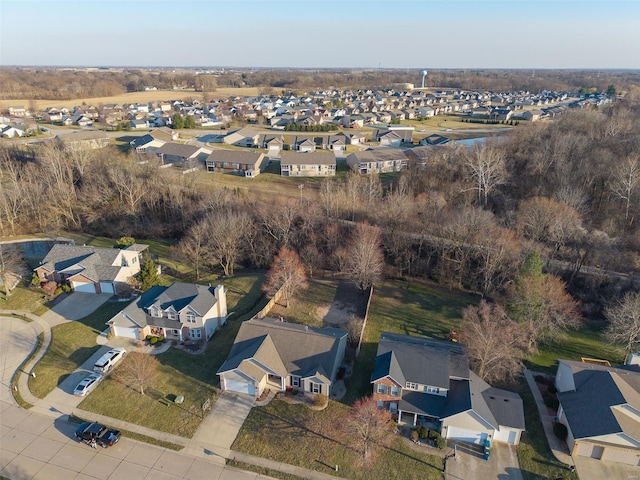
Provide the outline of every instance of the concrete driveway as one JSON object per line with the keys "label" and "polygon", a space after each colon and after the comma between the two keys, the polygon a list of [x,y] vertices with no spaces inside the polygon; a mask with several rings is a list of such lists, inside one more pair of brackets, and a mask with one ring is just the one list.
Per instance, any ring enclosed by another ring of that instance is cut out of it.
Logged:
{"label": "concrete driveway", "polygon": [[[494,442],[491,448],[490,460],[484,460],[479,446],[472,446],[463,442],[458,442],[456,458],[447,458],[445,480],[478,479],[521,480],[523,479],[520,469],[515,446]],[[450,442],[450,447],[454,446],[454,442]]]}
{"label": "concrete driveway", "polygon": [[614,462],[603,461],[585,457],[575,456],[573,459],[580,480],[640,480],[640,467],[636,466],[626,465]]}
{"label": "concrete driveway", "polygon": [[74,292],[69,295],[61,301],[50,310],[42,315],[41,318],[47,321],[52,327],[65,322],[74,320],[78,320],[88,315],[93,312],[109,299],[113,296],[110,294],[97,294]]}
{"label": "concrete driveway", "polygon": [[41,332],[37,323],[33,322],[29,323],[19,319],[11,317],[0,317],[0,378],[1,382],[0,393],[0,400],[10,403],[14,403],[10,390],[11,378],[22,362],[34,348],[37,340],[37,335]]}
{"label": "concrete driveway", "polygon": [[230,449],[238,433],[255,402],[255,397],[245,394],[223,391],[218,398],[190,441],[187,449],[203,450],[220,450],[224,452]]}

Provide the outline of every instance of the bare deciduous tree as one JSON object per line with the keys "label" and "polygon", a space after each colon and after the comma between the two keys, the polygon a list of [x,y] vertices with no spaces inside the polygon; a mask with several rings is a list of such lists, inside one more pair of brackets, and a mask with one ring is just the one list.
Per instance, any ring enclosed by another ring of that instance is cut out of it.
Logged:
{"label": "bare deciduous tree", "polygon": [[349,438],[356,450],[360,452],[365,462],[371,460],[375,447],[383,442],[390,432],[391,428],[391,416],[387,411],[378,408],[377,403],[372,396],[358,399],[352,406],[348,415],[344,420],[344,429]]}
{"label": "bare deciduous tree", "polygon": [[145,393],[144,389],[153,383],[157,378],[159,374],[158,370],[160,363],[154,355],[137,352],[130,352],[118,368],[114,370],[113,374],[116,379],[134,388],[138,389],[141,394]]}
{"label": "bare deciduous tree", "polygon": [[522,367],[523,348],[525,343],[521,325],[509,318],[502,307],[497,304],[489,304],[483,299],[477,307],[471,306],[463,310],[463,322],[461,328],[461,341],[467,345],[469,357],[472,369],[475,373],[489,383],[496,381],[511,380],[518,375]]}
{"label": "bare deciduous tree", "polygon": [[18,245],[8,245],[0,244],[0,280],[2,280],[2,288],[4,292],[5,299],[9,299],[8,298],[14,285],[21,277],[25,269],[25,264],[20,253]]}
{"label": "bare deciduous tree", "polygon": [[613,303],[605,308],[605,316],[610,323],[604,335],[610,342],[624,346],[625,350],[625,358],[631,353],[640,349],[640,292],[627,292],[622,299],[618,299]]}
{"label": "bare deciduous tree", "polygon": [[347,249],[346,269],[350,278],[363,292],[380,280],[384,269],[384,259],[382,249],[381,235],[379,228],[360,223],[357,224],[353,233]]}
{"label": "bare deciduous tree", "polygon": [[506,179],[505,158],[505,150],[496,145],[487,143],[471,150],[466,161],[466,165],[475,184],[474,188],[478,193],[478,203],[481,207],[486,208],[489,196],[496,187],[504,183]]}
{"label": "bare deciduous tree", "polygon": [[209,222],[208,234],[209,238],[209,248],[211,255],[219,264],[223,269],[225,277],[233,276],[235,265],[242,250],[243,240],[249,229],[250,220],[247,214],[243,212],[224,211],[213,215]]}
{"label": "bare deciduous tree", "polygon": [[629,218],[631,205],[634,199],[638,196],[638,192],[640,185],[640,157],[636,154],[627,157],[622,161],[616,165],[614,169],[611,173],[610,186],[612,192],[624,202],[625,214],[625,222],[631,223]]}
{"label": "bare deciduous tree", "polygon": [[285,307],[288,308],[290,300],[298,291],[308,288],[308,284],[304,268],[296,252],[283,246],[274,260],[272,265],[266,276],[266,280],[263,289],[268,296],[273,297],[279,290],[285,300]]}
{"label": "bare deciduous tree", "polygon": [[192,264],[195,271],[196,280],[200,279],[202,265],[206,262],[209,257],[209,251],[207,247],[209,227],[207,220],[202,220],[191,227],[185,236],[178,245],[178,251],[183,258]]}

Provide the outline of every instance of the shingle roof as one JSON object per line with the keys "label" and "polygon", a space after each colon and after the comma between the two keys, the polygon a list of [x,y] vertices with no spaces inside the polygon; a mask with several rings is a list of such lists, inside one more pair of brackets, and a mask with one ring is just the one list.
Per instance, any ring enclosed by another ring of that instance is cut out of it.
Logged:
{"label": "shingle roof", "polygon": [[161,154],[180,157],[189,158],[199,151],[200,147],[189,145],[168,142],[163,145],[154,152],[157,154]]}
{"label": "shingle roof", "polygon": [[281,165],[336,165],[336,158],[332,153],[310,152],[306,153],[294,152],[283,152],[281,158]]}
{"label": "shingle roof", "polygon": [[628,404],[636,410],[640,410],[640,373],[631,369],[610,367],[589,363],[559,360],[571,367],[576,391],[557,392],[559,399],[573,435],[577,439],[624,432],[640,442],[640,422],[632,420],[628,416],[622,417],[620,411],[615,407]]}
{"label": "shingle roof", "polygon": [[207,161],[212,162],[225,162],[245,164],[255,165],[259,159],[265,155],[263,153],[246,151],[232,150],[216,149],[211,152],[207,158]]}
{"label": "shingle roof", "polygon": [[394,334],[383,331],[379,340],[377,356],[393,351],[400,369],[406,381],[448,389],[450,377],[464,379],[468,378],[469,372],[468,359],[466,355],[466,347],[458,343],[428,338]]}
{"label": "shingle roof", "polygon": [[237,368],[246,360],[255,359],[273,371],[297,375],[303,377],[320,374],[326,377],[336,370],[339,356],[340,341],[346,334],[343,330],[331,328],[317,328],[283,322],[271,318],[261,319],[253,319],[243,322],[239,330],[228,358],[218,371],[218,374]]}
{"label": "shingle roof", "polygon": [[64,272],[70,274],[76,274],[80,273],[94,282],[103,281],[113,281],[120,271],[120,266],[112,266],[120,253],[120,249],[95,247],[87,246],[78,246],[62,244],[55,244],[42,261],[39,267],[51,272]]}
{"label": "shingle roof", "polygon": [[357,159],[358,163],[370,163],[402,160],[406,161],[407,157],[402,150],[391,148],[377,148],[375,149],[371,149],[364,151],[355,152],[349,155],[349,157],[353,157]]}
{"label": "shingle roof", "polygon": [[149,306],[154,305],[164,310],[168,309],[171,306],[178,312],[188,306],[202,316],[217,302],[211,287],[188,283],[176,282],[158,295]]}

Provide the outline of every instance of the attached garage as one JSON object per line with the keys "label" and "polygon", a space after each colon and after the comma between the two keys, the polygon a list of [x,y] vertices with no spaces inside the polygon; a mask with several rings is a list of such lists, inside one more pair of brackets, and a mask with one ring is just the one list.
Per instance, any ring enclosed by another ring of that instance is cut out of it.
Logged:
{"label": "attached garage", "polygon": [[94,283],[89,283],[74,281],[72,281],[71,284],[72,287],[75,292],[94,293],[96,293],[96,289]]}
{"label": "attached garage", "polygon": [[229,372],[224,375],[224,383],[223,390],[233,391],[234,392],[247,394],[255,396],[255,384],[253,380],[247,379],[240,375],[235,372]]}
{"label": "attached garage", "polygon": [[462,441],[469,443],[482,444],[488,435],[485,433],[472,430],[464,429],[459,427],[449,426],[447,430],[447,439]]}
{"label": "attached garage", "polygon": [[602,460],[621,463],[629,465],[640,466],[640,450],[634,450],[622,448],[617,448],[609,446],[603,451]]}
{"label": "attached garage", "polygon": [[114,336],[135,339],[137,340],[140,339],[140,329],[136,327],[128,327],[112,325],[112,331]]}
{"label": "attached garage", "polygon": [[604,451],[604,447],[599,445],[588,443],[578,443],[577,453],[578,455],[595,459],[601,459]]}
{"label": "attached garage", "polygon": [[499,431],[497,430],[494,432],[493,437],[494,440],[514,445],[518,443],[519,434],[519,430],[515,430],[506,428],[502,426]]}
{"label": "attached garage", "polygon": [[100,282],[100,286],[102,294],[103,293],[111,293],[111,294],[115,293],[114,291],[114,287],[112,282]]}

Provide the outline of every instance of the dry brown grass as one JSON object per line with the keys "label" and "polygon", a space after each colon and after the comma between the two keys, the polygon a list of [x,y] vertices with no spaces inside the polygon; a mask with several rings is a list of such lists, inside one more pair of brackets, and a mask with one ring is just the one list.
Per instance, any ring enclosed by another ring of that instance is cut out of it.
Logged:
{"label": "dry brown grass", "polygon": [[[35,106],[38,110],[43,110],[49,107],[65,107],[70,108],[84,103],[88,105],[97,106],[101,104],[144,103],[155,101],[180,100],[192,98],[199,99],[203,99],[203,93],[190,90],[172,90],[166,91],[162,90],[127,93],[115,96],[91,98],[80,98],[68,100],[34,100]],[[253,87],[245,87],[241,88],[219,88],[214,92],[206,94],[211,98],[225,98],[232,95],[243,96],[247,95],[252,96],[258,95],[260,89]],[[9,99],[7,100],[0,100],[0,109],[6,109],[11,106],[29,106],[31,101],[22,99],[19,100]]]}

